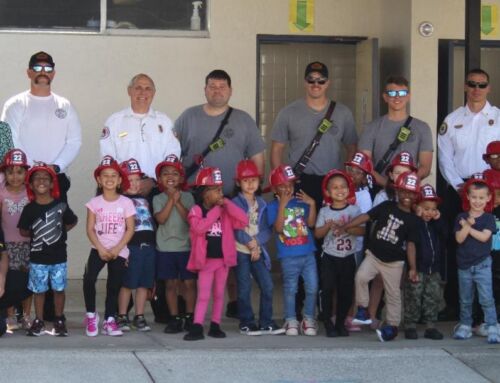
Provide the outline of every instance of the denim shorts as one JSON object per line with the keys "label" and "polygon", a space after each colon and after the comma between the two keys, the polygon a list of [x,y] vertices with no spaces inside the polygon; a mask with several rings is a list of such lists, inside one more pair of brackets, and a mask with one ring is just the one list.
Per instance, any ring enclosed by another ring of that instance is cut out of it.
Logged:
{"label": "denim shorts", "polygon": [[162,252],[158,251],[157,262],[157,279],[164,280],[171,280],[175,279],[184,280],[192,280],[197,278],[197,274],[191,272],[187,270],[187,265],[189,258],[190,251],[180,252]]}
{"label": "denim shorts", "polygon": [[156,253],[154,245],[144,243],[140,245],[129,245],[130,254],[128,260],[128,266],[124,268],[123,282],[123,286],[130,289],[143,288],[152,288],[154,284]]}
{"label": "denim shorts", "polygon": [[52,290],[60,292],[65,290],[67,283],[67,262],[57,264],[50,265],[30,263],[29,279],[28,284],[28,289],[35,293],[43,293],[49,290],[48,284],[49,277]]}

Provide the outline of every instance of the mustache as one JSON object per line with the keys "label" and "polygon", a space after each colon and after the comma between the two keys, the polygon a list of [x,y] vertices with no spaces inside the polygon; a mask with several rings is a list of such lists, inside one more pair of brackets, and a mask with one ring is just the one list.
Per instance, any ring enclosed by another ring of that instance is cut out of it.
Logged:
{"label": "mustache", "polygon": [[38,84],[40,79],[43,78],[45,78],[48,82],[49,85],[51,82],[50,78],[47,75],[43,74],[42,74],[36,77],[34,82],[36,83],[34,84]]}

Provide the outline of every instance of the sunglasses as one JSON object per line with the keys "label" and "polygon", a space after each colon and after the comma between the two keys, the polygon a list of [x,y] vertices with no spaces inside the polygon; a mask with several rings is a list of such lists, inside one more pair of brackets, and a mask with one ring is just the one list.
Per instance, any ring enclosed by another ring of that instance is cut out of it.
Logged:
{"label": "sunglasses", "polygon": [[477,88],[484,89],[490,84],[487,82],[483,82],[467,81],[466,84],[469,88]]}
{"label": "sunglasses", "polygon": [[490,154],[486,156],[490,159],[498,159],[500,158],[500,154]]}
{"label": "sunglasses", "polygon": [[53,66],[45,65],[33,65],[31,68],[33,71],[38,73],[44,71],[45,73],[49,73],[53,72],[54,68]]}
{"label": "sunglasses", "polygon": [[397,97],[404,97],[408,95],[410,91],[406,90],[387,90],[385,93],[390,97],[392,98]]}
{"label": "sunglasses", "polygon": [[315,78],[309,77],[307,78],[306,79],[307,83],[312,85],[314,84],[325,85],[328,80],[324,78]]}

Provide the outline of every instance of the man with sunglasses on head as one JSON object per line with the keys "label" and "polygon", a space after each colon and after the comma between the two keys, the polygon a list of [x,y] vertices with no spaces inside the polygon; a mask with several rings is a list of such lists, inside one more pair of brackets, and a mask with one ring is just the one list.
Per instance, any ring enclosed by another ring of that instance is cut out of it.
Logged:
{"label": "man with sunglasses on head", "polygon": [[[407,107],[411,97],[408,80],[404,77],[399,75],[392,75],[387,78],[382,96],[388,108],[387,114],[372,121],[365,126],[359,141],[359,150],[371,157],[374,166],[378,166],[378,171],[373,172],[376,182],[383,187],[387,183],[386,166],[379,165],[380,160],[387,159],[381,163],[389,164],[394,156],[403,151],[409,152],[418,164],[418,175],[421,180],[430,174],[433,156],[433,143],[431,130],[427,123],[416,118],[409,119]],[[390,146],[398,140],[395,148],[391,151]]]}
{"label": "man with sunglasses on head", "polygon": [[67,192],[70,186],[69,180],[65,172],[78,154],[81,146],[81,126],[76,112],[69,100],[56,94],[51,91],[51,85],[55,75],[55,64],[51,55],[41,50],[30,57],[27,75],[30,80],[30,89],[12,97],[4,104],[1,119],[9,124],[11,130],[14,147],[22,150],[26,153],[30,166],[35,162],[43,162],[50,165],[57,174],[61,193],[61,199],[67,202]]}

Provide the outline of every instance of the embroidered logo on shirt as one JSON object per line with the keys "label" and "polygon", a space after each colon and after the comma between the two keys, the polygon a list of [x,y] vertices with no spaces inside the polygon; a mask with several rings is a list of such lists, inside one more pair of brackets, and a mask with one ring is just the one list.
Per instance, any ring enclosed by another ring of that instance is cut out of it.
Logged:
{"label": "embroidered logo on shirt", "polygon": [[104,127],[102,130],[101,135],[101,139],[105,139],[109,137],[110,135],[110,131],[108,127]]}
{"label": "embroidered logo on shirt", "polygon": [[442,135],[446,134],[447,130],[448,127],[446,123],[442,123],[440,127],[439,128],[438,134]]}
{"label": "embroidered logo on shirt", "polygon": [[62,109],[63,108],[59,108],[55,110],[55,114],[59,119],[63,119],[66,118],[67,114],[66,110]]}

